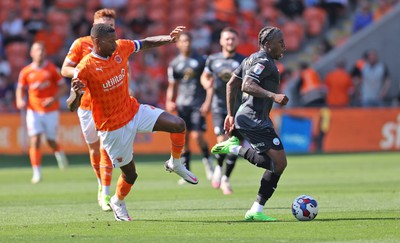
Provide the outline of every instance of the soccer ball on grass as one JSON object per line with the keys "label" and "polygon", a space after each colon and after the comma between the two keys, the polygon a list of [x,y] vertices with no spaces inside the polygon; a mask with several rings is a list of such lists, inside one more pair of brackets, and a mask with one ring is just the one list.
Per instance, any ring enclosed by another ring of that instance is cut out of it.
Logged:
{"label": "soccer ball on grass", "polygon": [[297,219],[300,221],[310,221],[314,219],[317,216],[318,212],[318,205],[316,200],[312,197],[308,195],[301,195],[294,200],[292,204],[292,213],[295,217]]}

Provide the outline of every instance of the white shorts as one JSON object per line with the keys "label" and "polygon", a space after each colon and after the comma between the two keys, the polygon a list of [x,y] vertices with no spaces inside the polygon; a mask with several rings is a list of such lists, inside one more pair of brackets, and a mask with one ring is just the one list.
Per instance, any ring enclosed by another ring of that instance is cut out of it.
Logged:
{"label": "white shorts", "polygon": [[57,135],[57,131],[59,123],[59,111],[55,111],[43,113],[37,112],[30,109],[28,109],[26,115],[26,120],[28,135],[30,136],[34,136],[40,134],[45,134],[46,138],[49,140],[55,140]]}
{"label": "white shorts", "polygon": [[92,115],[92,111],[90,110],[86,110],[78,108],[77,112],[79,119],[82,132],[85,140],[87,144],[92,144],[98,141],[99,139],[98,132],[96,129],[94,121]]}
{"label": "white shorts", "polygon": [[129,123],[122,127],[116,130],[110,131],[98,131],[104,148],[107,152],[112,162],[114,168],[120,167],[125,165],[132,161],[133,157],[133,150],[134,152],[133,144],[136,134],[137,133],[152,132],[155,124],[158,118],[164,110],[148,105],[140,105],[139,109],[137,113]]}

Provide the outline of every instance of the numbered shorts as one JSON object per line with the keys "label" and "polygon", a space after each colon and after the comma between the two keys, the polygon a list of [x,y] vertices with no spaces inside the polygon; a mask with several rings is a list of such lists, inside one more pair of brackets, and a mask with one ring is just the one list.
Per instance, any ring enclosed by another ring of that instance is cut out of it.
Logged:
{"label": "numbered shorts", "polygon": [[114,168],[120,167],[125,165],[132,161],[133,157],[133,150],[134,152],[133,144],[135,137],[137,133],[152,132],[155,124],[158,118],[164,111],[164,110],[148,105],[140,105],[139,110],[129,123],[122,127],[116,130],[110,131],[99,131],[100,138],[103,144],[104,149],[106,150],[112,162]]}
{"label": "numbered shorts", "polygon": [[92,144],[98,141],[99,139],[98,133],[96,129],[94,121],[92,115],[92,111],[90,110],[86,110],[79,108],[78,108],[77,112],[80,123],[81,129],[85,140],[87,144]]}
{"label": "numbered shorts", "polygon": [[59,111],[55,111],[43,113],[34,111],[28,108],[26,116],[26,120],[28,135],[30,136],[34,136],[40,134],[45,134],[46,138],[50,140],[55,140],[57,135],[57,131],[59,124]]}

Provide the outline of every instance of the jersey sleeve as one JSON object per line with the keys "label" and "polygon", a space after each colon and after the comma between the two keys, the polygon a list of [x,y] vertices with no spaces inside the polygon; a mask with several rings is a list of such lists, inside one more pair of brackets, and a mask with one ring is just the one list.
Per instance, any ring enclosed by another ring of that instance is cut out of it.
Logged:
{"label": "jersey sleeve", "polygon": [[268,73],[270,69],[269,67],[271,64],[269,60],[267,59],[261,59],[263,60],[259,60],[250,66],[249,70],[246,72],[246,76],[250,77],[252,79],[256,82],[258,83],[262,83],[261,82],[265,76],[268,76]]}
{"label": "jersey sleeve", "polygon": [[85,73],[85,68],[83,63],[81,62],[75,67],[74,74],[73,78],[77,78],[78,79],[86,86],[88,85],[87,78],[86,80]]}
{"label": "jersey sleeve", "polygon": [[21,70],[19,74],[17,85],[19,87],[26,87],[28,85],[27,80],[27,75],[26,68],[25,68]]}
{"label": "jersey sleeve", "polygon": [[175,74],[174,69],[172,65],[169,65],[167,71],[168,80],[170,83],[174,83],[175,81],[176,79],[177,81],[176,72]]}
{"label": "jersey sleeve", "polygon": [[121,45],[123,50],[126,51],[127,55],[128,56],[132,54],[132,53],[136,53],[140,51],[142,47],[142,44],[140,40],[133,40],[122,39],[118,40],[120,44]]}
{"label": "jersey sleeve", "polygon": [[212,62],[211,57],[209,57],[206,59],[206,63],[204,67],[204,71],[209,74],[211,74],[213,72],[212,68],[212,64],[211,66]]}
{"label": "jersey sleeve", "polygon": [[69,63],[73,65],[77,65],[82,58],[83,58],[82,53],[82,43],[81,39],[78,39],[74,41],[70,48],[68,53],[66,57],[66,59]]}
{"label": "jersey sleeve", "polygon": [[236,76],[238,78],[243,79],[243,67],[245,64],[246,59],[244,60],[243,60],[241,64],[233,71],[232,75]]}

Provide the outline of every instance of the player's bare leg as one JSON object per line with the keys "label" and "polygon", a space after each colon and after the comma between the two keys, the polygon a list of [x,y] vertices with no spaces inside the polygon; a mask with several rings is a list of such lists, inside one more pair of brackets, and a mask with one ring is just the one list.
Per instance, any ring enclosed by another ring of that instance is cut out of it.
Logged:
{"label": "player's bare leg", "polygon": [[38,183],[42,180],[41,174],[42,154],[40,150],[40,147],[41,135],[39,134],[30,137],[30,142],[29,155],[32,168],[33,172],[33,175],[31,181],[34,184]]}
{"label": "player's bare leg", "polygon": [[213,173],[214,170],[213,161],[212,157],[210,156],[208,144],[204,137],[204,132],[202,131],[193,131],[191,135],[193,139],[195,139],[201,151],[203,156],[202,161],[203,164],[205,169],[206,177],[209,180],[211,180]]}
{"label": "player's bare leg", "polygon": [[138,176],[136,172],[135,164],[133,160],[125,166],[120,167],[121,171],[121,175],[120,175],[117,183],[116,192],[114,196],[110,199],[110,205],[114,213],[115,219],[118,221],[131,221],[131,218],[128,213],[124,199],[129,193],[132,187]]}
{"label": "player's bare leg", "polygon": [[67,158],[63,151],[60,148],[58,144],[55,140],[48,139],[47,142],[54,152],[55,157],[59,168],[61,170],[63,170],[67,168],[69,163]]}
{"label": "player's bare leg", "polygon": [[198,180],[196,176],[190,171],[185,168],[180,159],[184,147],[185,141],[186,131],[186,127],[185,123],[183,119],[179,117],[166,112],[163,112],[158,118],[154,126],[153,131],[162,131],[170,133],[171,145],[171,158],[165,163],[165,167],[167,171],[174,172],[184,179],[186,181],[192,184],[197,184]]}

